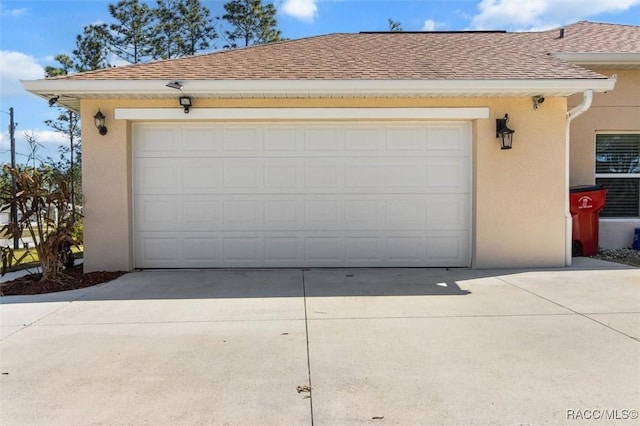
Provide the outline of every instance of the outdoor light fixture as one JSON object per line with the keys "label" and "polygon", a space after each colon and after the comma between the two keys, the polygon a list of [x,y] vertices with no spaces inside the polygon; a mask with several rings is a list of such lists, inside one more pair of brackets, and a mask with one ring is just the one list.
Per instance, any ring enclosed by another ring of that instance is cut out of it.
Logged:
{"label": "outdoor light fixture", "polygon": [[181,90],[183,86],[183,85],[176,81],[174,82],[170,82],[166,84],[166,88],[167,87],[174,89]]}
{"label": "outdoor light fixture", "polygon": [[55,96],[51,98],[50,98],[48,102],[49,103],[49,107],[51,107],[56,104],[59,98],[59,96]]}
{"label": "outdoor light fixture", "polygon": [[105,124],[105,116],[101,113],[100,108],[99,110],[94,116],[94,122],[96,127],[101,135],[103,136],[107,134],[107,128]]}
{"label": "outdoor light fixture", "polygon": [[500,138],[501,149],[511,149],[512,145],[513,135],[515,131],[507,127],[507,123],[509,120],[508,114],[505,114],[504,118],[500,119],[496,119],[496,138]]}
{"label": "outdoor light fixture", "polygon": [[184,96],[182,97],[180,97],[180,104],[184,109],[184,113],[187,114],[189,113],[189,110],[192,105],[192,102],[190,97]]}
{"label": "outdoor light fixture", "polygon": [[533,105],[534,110],[537,110],[539,107],[545,100],[544,96],[540,95],[537,95],[532,97]]}

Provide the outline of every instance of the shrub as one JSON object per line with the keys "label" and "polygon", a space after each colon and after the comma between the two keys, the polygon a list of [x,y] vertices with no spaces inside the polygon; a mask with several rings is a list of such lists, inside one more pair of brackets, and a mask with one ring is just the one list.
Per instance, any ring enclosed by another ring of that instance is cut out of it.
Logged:
{"label": "shrub", "polygon": [[[38,256],[43,280],[55,279],[62,268],[72,263],[71,247],[79,245],[72,235],[75,225],[71,211],[71,194],[67,182],[61,177],[46,169],[31,169],[23,171],[4,165],[5,170],[16,182],[16,194],[12,193],[11,184],[5,182],[0,190],[2,202],[2,211],[9,210],[14,202],[19,213],[17,224],[12,222],[4,226],[0,231],[9,238],[22,237],[23,231],[27,230],[34,243]],[[3,266],[11,263],[13,255],[11,250],[3,250],[1,254]]]}

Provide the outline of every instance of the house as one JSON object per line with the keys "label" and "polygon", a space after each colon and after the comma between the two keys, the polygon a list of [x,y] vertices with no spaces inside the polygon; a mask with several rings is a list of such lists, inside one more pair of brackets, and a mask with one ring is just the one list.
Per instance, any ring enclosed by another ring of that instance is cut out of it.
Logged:
{"label": "house", "polygon": [[[332,34],[176,59],[23,82],[28,91],[82,113],[85,270],[129,270],[135,268],[284,267],[551,267],[571,264],[571,218],[567,196],[570,185],[607,181],[595,174],[596,144],[604,134],[639,134],[640,27],[581,22],[560,29],[531,33],[510,33],[501,31]],[[507,115],[513,139],[513,149],[502,149],[497,127]],[[615,227],[639,222],[637,216],[602,224],[607,233],[624,235]],[[94,126],[94,116],[105,116],[104,127]],[[601,239],[615,245],[619,238],[607,235]]]}
{"label": "house", "polygon": [[[607,248],[624,248],[632,246],[635,227],[640,229],[640,27],[584,22],[579,22],[566,28],[564,39],[552,54],[561,59],[610,77],[616,76],[616,88],[609,92],[595,95],[591,107],[571,127],[571,185],[590,184],[597,183],[607,188],[607,204],[601,213],[599,240],[600,246]],[[569,107],[576,105],[581,97],[573,95],[568,98]]]}

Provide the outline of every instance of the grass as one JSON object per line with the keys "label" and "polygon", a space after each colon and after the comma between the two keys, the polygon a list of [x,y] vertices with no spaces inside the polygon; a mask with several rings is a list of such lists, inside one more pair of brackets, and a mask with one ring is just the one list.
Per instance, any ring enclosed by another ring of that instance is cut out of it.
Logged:
{"label": "grass", "polygon": [[[19,259],[27,253],[26,255],[19,263],[15,264],[10,268],[8,268],[8,272],[12,272],[20,270],[34,268],[39,266],[39,258],[37,252],[34,247],[29,249],[19,249],[14,251],[15,258]],[[83,257],[83,246],[77,247],[72,247],[72,250],[76,259]]]}

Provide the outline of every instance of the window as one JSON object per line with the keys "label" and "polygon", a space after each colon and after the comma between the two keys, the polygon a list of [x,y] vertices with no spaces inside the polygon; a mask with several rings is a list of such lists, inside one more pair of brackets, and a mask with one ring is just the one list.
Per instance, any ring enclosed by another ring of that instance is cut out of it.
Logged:
{"label": "window", "polygon": [[621,218],[640,218],[640,132],[630,134],[596,134],[596,184],[601,185],[608,190],[606,204],[600,213],[600,217]]}

